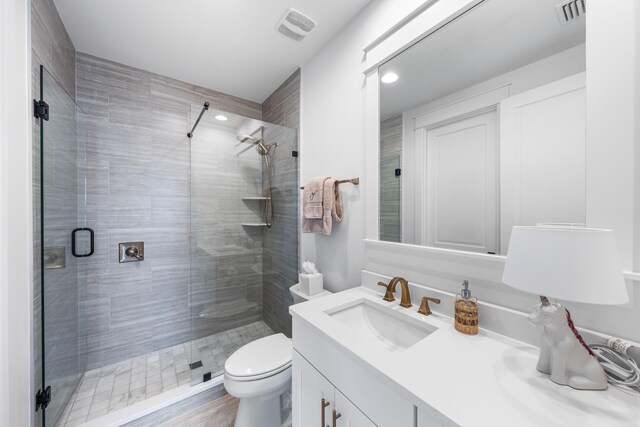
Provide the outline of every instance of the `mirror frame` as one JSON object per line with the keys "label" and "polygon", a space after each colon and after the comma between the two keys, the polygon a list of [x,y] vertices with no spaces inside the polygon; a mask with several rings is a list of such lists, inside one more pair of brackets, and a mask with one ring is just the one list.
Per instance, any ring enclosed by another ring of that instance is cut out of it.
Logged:
{"label": "mirror frame", "polygon": [[[640,214],[634,219],[634,207],[640,208],[640,185],[634,186],[636,164],[640,165],[640,150],[634,150],[634,142],[640,135],[640,125],[635,125],[634,118],[640,114],[640,96],[636,96],[629,87],[640,87],[640,61],[634,62],[634,50],[640,48],[640,41],[636,40],[635,25],[640,22],[639,9],[629,0],[620,3],[615,11],[607,6],[607,0],[590,0],[589,11],[586,16],[587,96],[586,217],[588,227],[614,229],[621,265],[627,279],[640,282],[640,273],[634,273],[634,265],[640,271]],[[382,258],[392,260],[398,251],[415,259],[447,261],[435,269],[443,274],[461,275],[468,270],[469,261],[481,262],[484,268],[492,271],[486,279],[500,283],[505,256],[474,253],[422,246],[379,241],[379,184],[380,96],[378,67],[471,9],[482,4],[486,0],[429,0],[386,33],[363,48],[365,55],[363,71],[365,75],[366,97],[365,208],[367,212],[365,230],[365,269],[380,268]]]}

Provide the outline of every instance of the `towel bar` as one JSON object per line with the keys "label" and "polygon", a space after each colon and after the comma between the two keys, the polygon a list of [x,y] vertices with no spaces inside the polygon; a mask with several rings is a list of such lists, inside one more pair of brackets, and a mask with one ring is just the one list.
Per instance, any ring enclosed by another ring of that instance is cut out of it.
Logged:
{"label": "towel bar", "polygon": [[[360,181],[360,179],[358,178],[351,178],[353,179],[336,180],[335,184],[351,183],[354,185],[359,185]],[[302,189],[306,188],[303,186],[299,188]]]}

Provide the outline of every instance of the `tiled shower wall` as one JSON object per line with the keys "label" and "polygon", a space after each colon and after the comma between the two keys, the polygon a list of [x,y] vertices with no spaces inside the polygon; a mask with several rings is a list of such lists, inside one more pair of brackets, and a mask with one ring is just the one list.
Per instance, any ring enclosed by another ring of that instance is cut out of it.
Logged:
{"label": "tiled shower wall", "polygon": [[[189,280],[189,151],[185,133],[189,126],[191,106],[209,100],[214,108],[258,119],[265,113],[265,120],[299,130],[300,71],[296,71],[263,105],[79,53],[75,49],[51,0],[32,0],[33,96],[39,98],[39,65],[43,64],[72,98],[76,98],[76,72],[77,76],[77,100],[88,115],[87,172],[88,222],[96,231],[96,255],[86,261],[91,273],[87,289],[81,288],[81,312],[88,316],[82,320],[88,329],[89,368],[100,366],[187,339],[193,310],[186,309]],[[297,149],[297,136],[281,135],[281,149],[274,152],[274,193],[277,220],[275,228],[264,232],[264,253],[261,260],[264,264],[265,276],[262,288],[265,306],[264,319],[276,330],[291,334],[289,286],[296,282],[298,269],[297,162],[290,152]],[[34,387],[41,388],[40,305],[39,128],[34,120]],[[147,260],[143,263],[117,264],[117,242],[126,240],[146,240]],[[230,275],[235,267],[225,258],[222,262]]]}
{"label": "tiled shower wall", "polygon": [[[275,219],[273,228],[264,230],[263,257],[263,289],[264,321],[273,330],[291,336],[291,317],[287,308],[294,302],[288,289],[298,281],[299,247],[299,228],[298,211],[299,189],[298,158],[292,155],[293,150],[297,152],[300,123],[300,85],[301,73],[299,68],[262,104],[263,121],[278,124],[286,128],[285,132],[294,132],[298,135],[282,135],[273,157],[273,201],[275,209]],[[266,134],[267,142],[273,143]]]}
{"label": "tiled shower wall", "polygon": [[381,122],[380,129],[380,221],[379,227],[380,231],[380,240],[395,242],[401,242],[402,209],[402,197],[401,176],[395,176],[395,169],[402,169],[402,115]]}
{"label": "tiled shower wall", "polygon": [[[189,308],[190,273],[190,144],[186,134],[190,127],[192,104],[200,105],[207,99],[213,108],[260,120],[262,112],[259,104],[84,54],[77,53],[77,100],[87,113],[87,188],[88,222],[96,234],[96,254],[89,259],[88,289],[80,298],[89,316],[88,344],[88,366],[92,369],[189,340],[193,315],[198,316]],[[145,241],[145,258],[144,262],[118,263],[118,242]],[[226,180],[219,179],[222,190]]]}

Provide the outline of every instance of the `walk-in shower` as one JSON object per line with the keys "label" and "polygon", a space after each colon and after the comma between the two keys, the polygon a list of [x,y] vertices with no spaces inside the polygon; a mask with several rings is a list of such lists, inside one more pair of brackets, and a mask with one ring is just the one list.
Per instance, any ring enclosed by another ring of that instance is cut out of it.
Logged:
{"label": "walk-in shower", "polygon": [[[43,67],[39,97],[49,105],[50,119],[39,118],[41,166],[36,187],[41,189],[41,236],[35,243],[41,264],[42,358],[42,389],[51,386],[51,401],[44,410],[43,426],[72,426],[107,415],[173,389],[190,387],[209,379],[220,380],[225,361],[240,345],[284,329],[264,302],[275,299],[267,290],[283,278],[275,252],[290,251],[285,263],[297,266],[297,161],[290,153],[297,150],[297,131],[224,111],[207,114],[210,104],[176,102],[174,98],[156,98],[158,113],[143,123],[130,117],[141,97],[132,97],[126,115],[120,109],[124,98],[120,71],[97,76],[79,73],[79,104],[89,106],[86,114]],[[120,263],[119,244],[144,241],[144,258]],[[111,90],[116,102],[96,110],[94,97]],[[270,237],[279,218],[283,218],[275,241]],[[226,121],[216,120],[215,116],[224,114]]]}

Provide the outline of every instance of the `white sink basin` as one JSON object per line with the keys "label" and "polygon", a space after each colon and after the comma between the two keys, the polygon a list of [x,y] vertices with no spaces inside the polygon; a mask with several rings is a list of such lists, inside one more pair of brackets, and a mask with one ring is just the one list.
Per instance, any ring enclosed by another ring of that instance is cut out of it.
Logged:
{"label": "white sink basin", "polygon": [[380,344],[389,350],[399,352],[409,348],[436,330],[437,328],[385,306],[376,303],[367,299],[360,299],[343,306],[335,307],[324,312],[351,330],[357,333],[359,337],[372,340]]}

